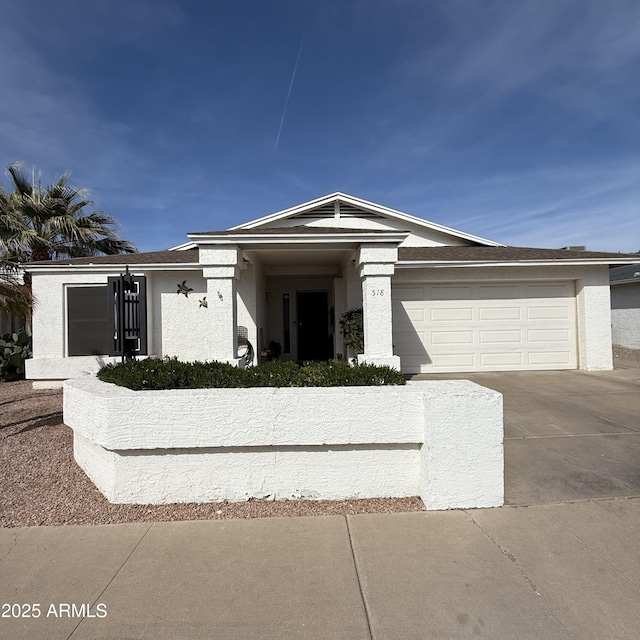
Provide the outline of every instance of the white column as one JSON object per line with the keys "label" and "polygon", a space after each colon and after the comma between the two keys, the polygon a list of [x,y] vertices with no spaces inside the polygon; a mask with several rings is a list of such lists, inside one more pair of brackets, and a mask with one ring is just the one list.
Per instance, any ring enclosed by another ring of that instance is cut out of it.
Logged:
{"label": "white column", "polygon": [[576,288],[578,323],[579,368],[585,370],[613,370],[611,326],[611,309],[608,265],[597,265],[586,271],[584,277],[576,282]]}
{"label": "white column", "polygon": [[207,282],[207,310],[211,317],[208,333],[203,342],[203,355],[205,359],[231,363],[236,365],[240,362],[237,356],[237,309],[236,290],[239,277],[239,270],[240,252],[237,246],[233,245],[228,246],[219,245],[215,246],[200,247],[200,262],[203,266],[203,276]]}
{"label": "white column", "polygon": [[394,272],[394,266],[397,259],[397,245],[362,245],[359,252],[358,261],[360,268],[360,276],[362,285],[363,307],[364,341],[364,354],[358,354],[358,362],[365,363],[390,366],[400,370],[400,357],[393,355],[392,328],[391,279]]}

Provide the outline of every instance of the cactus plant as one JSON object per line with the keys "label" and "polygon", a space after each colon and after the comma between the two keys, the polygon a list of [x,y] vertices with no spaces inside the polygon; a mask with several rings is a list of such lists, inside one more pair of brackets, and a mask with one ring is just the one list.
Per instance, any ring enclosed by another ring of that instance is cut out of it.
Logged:
{"label": "cactus plant", "polygon": [[21,329],[15,332],[11,332],[0,335],[0,378],[4,380],[15,380],[24,377],[24,361],[32,356],[31,343],[31,336],[25,329]]}

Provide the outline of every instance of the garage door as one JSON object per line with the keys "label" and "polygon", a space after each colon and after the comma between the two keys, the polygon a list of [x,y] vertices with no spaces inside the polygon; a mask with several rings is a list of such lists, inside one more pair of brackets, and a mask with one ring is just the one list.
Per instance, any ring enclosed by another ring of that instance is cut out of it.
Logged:
{"label": "garage door", "polygon": [[577,369],[576,318],[575,291],[573,281],[545,283],[476,283],[392,285],[394,352],[401,357],[402,370],[408,373],[522,370]]}

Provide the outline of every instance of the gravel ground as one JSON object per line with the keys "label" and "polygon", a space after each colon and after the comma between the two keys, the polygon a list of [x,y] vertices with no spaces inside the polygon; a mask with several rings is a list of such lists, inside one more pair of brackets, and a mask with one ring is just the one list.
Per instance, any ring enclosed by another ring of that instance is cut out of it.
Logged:
{"label": "gravel ground", "polygon": [[619,346],[613,346],[614,359],[623,360],[635,362],[640,362],[640,349],[635,349],[627,348]]}
{"label": "gravel ground", "polygon": [[425,508],[420,498],[372,499],[337,501],[284,500],[278,501],[252,500],[240,503],[177,504],[163,505],[111,505],[77,465],[73,457],[72,431],[62,423],[62,392],[58,390],[32,390],[30,381],[0,383],[0,527],[114,523],[131,522],[242,518],[421,511]]}

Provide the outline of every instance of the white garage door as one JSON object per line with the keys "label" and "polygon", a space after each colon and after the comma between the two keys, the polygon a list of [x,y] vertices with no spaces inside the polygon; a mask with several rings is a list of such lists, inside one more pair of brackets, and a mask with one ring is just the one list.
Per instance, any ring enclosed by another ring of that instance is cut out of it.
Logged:
{"label": "white garage door", "polygon": [[392,285],[394,352],[401,357],[402,370],[408,373],[520,370],[577,369],[576,318],[575,291],[573,281],[541,283],[473,283]]}

